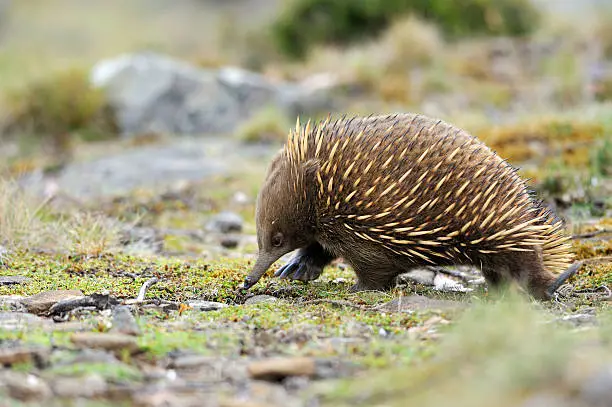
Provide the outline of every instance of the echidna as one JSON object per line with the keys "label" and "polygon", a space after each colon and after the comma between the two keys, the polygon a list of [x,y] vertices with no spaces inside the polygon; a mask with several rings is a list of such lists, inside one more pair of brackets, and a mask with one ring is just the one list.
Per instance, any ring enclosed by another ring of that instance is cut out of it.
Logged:
{"label": "echidna", "polygon": [[474,136],[443,121],[417,114],[403,114],[331,119],[303,126],[297,123],[295,130],[289,131],[287,142],[273,159],[257,199],[256,223],[259,252],[256,264],[244,283],[246,289],[252,287],[276,260],[287,253],[299,249],[294,258],[277,271],[276,275],[304,281],[318,279],[324,267],[337,257],[343,258],[355,271],[358,280],[351,290],[385,290],[393,285],[396,276],[422,265],[450,266],[455,265],[471,265],[479,267],[490,289],[514,280],[536,298],[547,299],[576,269],[562,221],[529,191],[515,169]]}

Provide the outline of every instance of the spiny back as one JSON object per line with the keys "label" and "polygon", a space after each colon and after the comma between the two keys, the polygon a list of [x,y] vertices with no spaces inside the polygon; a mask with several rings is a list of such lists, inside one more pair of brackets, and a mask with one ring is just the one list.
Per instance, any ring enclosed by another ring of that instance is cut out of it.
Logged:
{"label": "spiny back", "polygon": [[479,140],[468,133],[444,122],[416,114],[344,118],[331,122],[329,118],[312,126],[310,122],[289,133],[285,151],[295,177],[299,177],[301,165],[307,162],[318,162],[316,173],[317,192],[316,207],[319,226],[322,230],[344,229],[364,240],[379,243],[395,253],[435,263],[441,259],[451,260],[477,252],[482,254],[530,250],[535,245],[542,247],[545,265],[552,271],[566,268],[571,262],[567,238],[563,236],[562,223],[546,208],[531,198],[524,183],[514,169]]}

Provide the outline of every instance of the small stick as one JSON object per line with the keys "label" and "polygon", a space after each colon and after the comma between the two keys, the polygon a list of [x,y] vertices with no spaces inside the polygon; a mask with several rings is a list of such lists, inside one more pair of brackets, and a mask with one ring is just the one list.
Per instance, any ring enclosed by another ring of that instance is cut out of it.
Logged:
{"label": "small stick", "polygon": [[147,291],[150,287],[151,286],[159,281],[159,279],[155,277],[148,280],[144,283],[140,289],[137,298],[134,300],[137,302],[143,302]]}
{"label": "small stick", "polygon": [[570,238],[574,239],[589,238],[597,236],[603,234],[607,234],[612,233],[612,229],[603,229],[597,231],[580,234],[574,235]]}

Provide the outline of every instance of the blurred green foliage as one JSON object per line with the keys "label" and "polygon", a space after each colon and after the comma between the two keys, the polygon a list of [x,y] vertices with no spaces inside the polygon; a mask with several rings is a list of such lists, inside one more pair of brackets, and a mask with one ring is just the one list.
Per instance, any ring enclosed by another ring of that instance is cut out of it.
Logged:
{"label": "blurred green foliage", "polygon": [[86,139],[105,138],[116,135],[118,130],[116,126],[113,113],[106,103],[104,95],[101,90],[95,88],[89,83],[87,70],[71,69],[50,74],[23,87],[12,91],[8,96],[8,123],[4,132],[13,133],[27,133],[36,135],[57,137],[64,135],[77,133]]}
{"label": "blurred green foliage", "polygon": [[539,15],[535,7],[527,0],[292,0],[272,25],[271,30],[273,39],[281,52],[291,58],[304,58],[311,47],[318,44],[345,44],[362,40],[380,34],[394,19],[411,13],[439,25],[443,33],[449,38],[454,38],[478,34],[519,36],[530,33],[539,23]]}

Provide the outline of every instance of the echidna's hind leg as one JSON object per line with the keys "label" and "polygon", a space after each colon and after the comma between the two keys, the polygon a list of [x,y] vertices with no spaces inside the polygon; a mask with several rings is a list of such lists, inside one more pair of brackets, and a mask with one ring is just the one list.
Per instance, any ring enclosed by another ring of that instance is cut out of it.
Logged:
{"label": "echidna's hind leg", "polygon": [[542,260],[541,252],[519,252],[507,256],[511,275],[533,298],[540,300],[546,300],[550,298],[548,290],[556,280],[556,276],[546,269]]}
{"label": "echidna's hind leg", "polygon": [[276,271],[275,276],[283,278],[288,278],[293,280],[310,281],[317,279],[321,274],[325,266],[329,264],[335,257],[323,248],[320,244],[315,242],[309,246],[299,249],[294,257],[283,266]]}
{"label": "echidna's hind leg", "polygon": [[482,264],[481,271],[483,276],[486,282],[488,291],[492,293],[498,294],[502,292],[507,288],[510,283],[509,273],[510,274],[509,268],[505,265],[501,264]]}
{"label": "echidna's hind leg", "polygon": [[400,272],[395,266],[384,264],[372,264],[356,262],[352,261],[351,264],[355,272],[357,279],[356,283],[350,289],[351,292],[366,291],[385,291],[393,287],[397,276]]}

